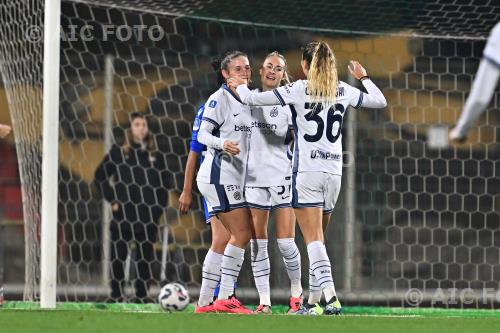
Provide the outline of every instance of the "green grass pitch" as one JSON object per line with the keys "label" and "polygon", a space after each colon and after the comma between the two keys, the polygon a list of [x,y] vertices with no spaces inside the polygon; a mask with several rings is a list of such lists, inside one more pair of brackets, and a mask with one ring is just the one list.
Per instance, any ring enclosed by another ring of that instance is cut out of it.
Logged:
{"label": "green grass pitch", "polygon": [[[374,307],[357,307],[345,308],[345,315],[334,317],[321,316],[317,317],[284,315],[279,313],[271,315],[252,315],[248,316],[221,314],[193,314],[192,306],[183,312],[173,313],[160,312],[157,305],[111,305],[87,303],[66,303],[59,305],[57,310],[40,310],[34,303],[8,302],[0,311],[0,332],[16,333],[35,332],[65,333],[70,332],[135,332],[139,333],[162,332],[200,333],[217,332],[249,333],[264,332],[278,333],[299,332],[338,332],[347,333],[360,332],[409,333],[416,332],[421,333],[472,332],[477,333],[500,332],[500,311],[486,310],[409,309]],[[274,312],[283,312],[285,308],[277,306]]]}

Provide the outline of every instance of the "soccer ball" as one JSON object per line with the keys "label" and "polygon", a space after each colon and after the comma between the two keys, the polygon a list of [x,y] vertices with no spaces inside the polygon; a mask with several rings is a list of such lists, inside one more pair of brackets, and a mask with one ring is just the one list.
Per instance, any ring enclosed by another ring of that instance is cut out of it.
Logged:
{"label": "soccer ball", "polygon": [[169,283],[164,286],[161,289],[158,297],[158,301],[161,308],[166,311],[181,311],[186,308],[189,303],[189,296],[187,291],[185,287],[178,283]]}

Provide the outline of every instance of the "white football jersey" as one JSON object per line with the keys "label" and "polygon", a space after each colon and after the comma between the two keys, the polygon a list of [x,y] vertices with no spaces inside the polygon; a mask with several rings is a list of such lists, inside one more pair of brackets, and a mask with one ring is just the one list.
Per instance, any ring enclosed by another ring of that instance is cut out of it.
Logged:
{"label": "white football jersey", "polygon": [[498,66],[500,66],[500,23],[497,23],[491,32],[486,45],[483,53],[484,57],[496,64]]}
{"label": "white football jersey", "polygon": [[311,103],[307,88],[307,80],[299,80],[288,85],[280,87],[273,91],[282,105],[289,105],[291,110],[295,136],[293,159],[293,173],[306,171],[325,172],[338,175],[342,175],[342,138],[341,131],[345,113],[349,105],[358,108],[362,104],[363,94],[360,90],[342,81],[338,82],[336,103],[332,105],[319,103],[315,105]]}
{"label": "white football jersey", "polygon": [[235,156],[218,149],[208,148],[205,158],[200,167],[197,177],[198,182],[210,184],[237,185],[243,186],[245,181],[251,132],[251,120],[250,107],[241,103],[240,99],[225,84],[221,86],[222,87],[209,97],[205,105],[202,121],[206,121],[211,123],[216,127],[212,134],[223,139],[238,142],[239,154]]}
{"label": "white football jersey", "polygon": [[289,129],[292,125],[291,118],[291,114],[288,106],[255,106],[251,107],[251,112],[252,120],[251,124],[252,130],[248,160],[247,175],[245,185],[253,187],[267,187],[287,185],[291,184],[291,161],[288,155],[288,145],[291,139]]}

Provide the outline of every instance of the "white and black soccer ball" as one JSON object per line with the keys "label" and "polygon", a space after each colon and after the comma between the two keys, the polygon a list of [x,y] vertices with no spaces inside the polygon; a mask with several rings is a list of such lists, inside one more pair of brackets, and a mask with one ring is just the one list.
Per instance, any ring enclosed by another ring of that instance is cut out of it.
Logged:
{"label": "white and black soccer ball", "polygon": [[164,286],[161,289],[158,297],[158,301],[161,308],[166,311],[181,311],[185,309],[189,303],[189,296],[188,292],[184,286],[178,283],[169,283]]}

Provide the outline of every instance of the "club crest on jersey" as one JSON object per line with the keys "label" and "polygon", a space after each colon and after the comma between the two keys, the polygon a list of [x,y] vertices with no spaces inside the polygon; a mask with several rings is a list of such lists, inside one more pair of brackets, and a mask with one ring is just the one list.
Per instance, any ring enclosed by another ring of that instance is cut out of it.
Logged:
{"label": "club crest on jersey", "polygon": [[215,108],[216,104],[217,106],[217,101],[213,100],[212,99],[209,103],[209,107],[214,108]]}
{"label": "club crest on jersey", "polygon": [[273,117],[277,117],[278,115],[278,106],[277,108],[276,106],[272,108],[270,112],[270,116]]}
{"label": "club crest on jersey", "polygon": [[236,191],[233,196],[235,200],[241,200],[241,193],[240,191]]}

